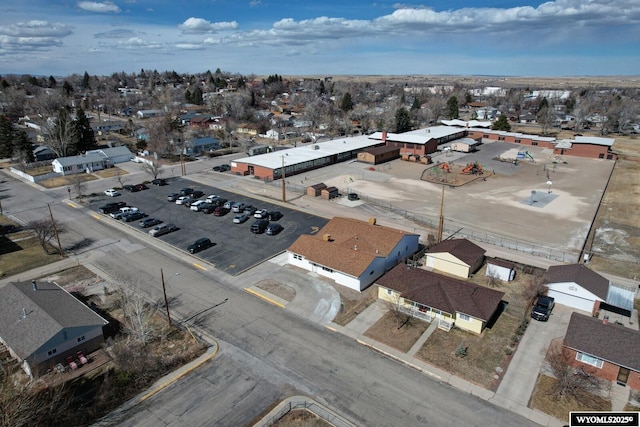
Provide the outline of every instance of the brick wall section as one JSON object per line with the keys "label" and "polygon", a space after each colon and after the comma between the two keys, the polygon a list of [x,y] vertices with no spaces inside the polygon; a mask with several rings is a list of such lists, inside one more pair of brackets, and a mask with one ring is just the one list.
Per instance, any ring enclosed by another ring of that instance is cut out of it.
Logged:
{"label": "brick wall section", "polygon": [[[577,368],[584,367],[585,372],[592,373],[600,378],[610,381],[616,381],[620,368],[619,366],[605,361],[602,368],[598,368],[578,361],[576,358],[577,351],[565,347],[564,350],[567,355],[567,359],[572,367]],[[627,386],[634,390],[640,390],[640,372],[635,371],[631,371],[627,382]]]}

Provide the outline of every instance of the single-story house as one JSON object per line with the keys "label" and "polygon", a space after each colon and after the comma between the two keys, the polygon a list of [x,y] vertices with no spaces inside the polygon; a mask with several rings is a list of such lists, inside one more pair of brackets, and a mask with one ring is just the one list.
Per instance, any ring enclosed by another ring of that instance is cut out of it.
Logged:
{"label": "single-story house", "polygon": [[499,311],[504,293],[499,291],[418,268],[411,267],[405,264],[399,264],[376,281],[378,288],[378,298],[387,301],[392,304],[397,304],[397,308],[413,316],[430,322],[437,319],[441,328],[449,330],[454,326],[464,330],[479,334],[483,331],[487,324]]}
{"label": "single-story house", "polygon": [[440,242],[427,250],[426,257],[426,268],[435,270],[463,278],[467,278],[481,267],[484,261],[485,250],[477,245],[466,239],[451,239]]}
{"label": "single-story house", "polygon": [[598,309],[601,302],[606,302],[610,285],[610,281],[582,264],[571,264],[569,265],[559,265],[549,267],[545,277],[545,286],[548,288],[547,295],[553,297],[556,303],[564,305],[590,313],[595,313]]}
{"label": "single-story house", "polygon": [[415,253],[418,249],[419,235],[383,226],[377,225],[374,217],[368,222],[350,218],[334,217],[315,235],[301,235],[287,250],[289,263],[293,265],[329,278],[339,284],[358,291],[364,290],[384,273]]}
{"label": "single-story house", "polygon": [[97,153],[103,156],[107,161],[109,165],[114,165],[120,163],[124,163],[130,161],[133,155],[129,149],[125,146],[116,146],[118,147],[102,148],[103,149],[90,150],[86,153]]}
{"label": "single-story house", "polygon": [[603,321],[597,318],[577,313],[572,313],[571,317],[563,343],[563,348],[570,364],[577,368],[582,367],[587,372],[609,381],[615,381],[619,384],[628,386],[634,390],[640,390],[640,332],[627,327]]}
{"label": "single-story house", "polygon": [[87,172],[88,173],[107,168],[108,162],[105,157],[98,153],[93,152],[75,156],[64,157],[53,160],[52,167],[54,172],[64,175],[68,175]]}
{"label": "single-story house", "polygon": [[35,161],[41,161],[52,160],[56,158],[55,152],[48,147],[43,145],[37,145],[33,150]]}
{"label": "single-story house", "polygon": [[138,119],[143,119],[161,116],[163,114],[162,110],[140,110],[136,112]]}
{"label": "single-story house", "polygon": [[221,148],[221,143],[219,139],[212,137],[202,137],[191,140],[185,141],[184,152],[183,154],[190,155],[198,155],[204,152],[210,151],[217,150]]}
{"label": "single-story house", "polygon": [[512,281],[515,277],[515,265],[508,261],[502,259],[494,258],[488,258],[486,264],[486,276],[495,278],[502,281]]}
{"label": "single-story house", "polygon": [[58,363],[65,364],[68,356],[75,358],[78,351],[86,355],[100,348],[104,341],[103,328],[109,323],[90,308],[55,283],[31,281],[27,282],[10,283],[0,288],[0,342],[12,357],[31,378],[54,367]]}

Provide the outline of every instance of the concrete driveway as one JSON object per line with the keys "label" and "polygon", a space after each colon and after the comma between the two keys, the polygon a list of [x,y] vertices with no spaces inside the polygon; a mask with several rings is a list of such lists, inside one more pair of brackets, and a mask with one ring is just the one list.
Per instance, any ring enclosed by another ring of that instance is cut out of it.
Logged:
{"label": "concrete driveway", "polygon": [[530,323],[498,388],[495,399],[503,400],[503,406],[509,409],[514,409],[518,405],[528,406],[530,400],[545,357],[546,350],[551,341],[557,338],[561,339],[565,336],[571,314],[576,310],[560,305],[556,305],[549,320],[545,322],[541,322],[531,319]]}

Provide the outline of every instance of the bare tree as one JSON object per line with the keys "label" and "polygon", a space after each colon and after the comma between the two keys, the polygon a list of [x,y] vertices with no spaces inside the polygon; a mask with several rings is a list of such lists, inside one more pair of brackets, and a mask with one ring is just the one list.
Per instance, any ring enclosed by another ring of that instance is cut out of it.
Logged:
{"label": "bare tree", "polygon": [[159,307],[150,303],[142,296],[139,286],[128,287],[121,285],[117,290],[120,300],[121,308],[123,312],[123,324],[124,332],[134,341],[139,343],[144,346],[163,334],[166,326],[165,322],[156,322],[155,317]]}
{"label": "bare tree", "polygon": [[60,108],[58,112],[55,122],[48,126],[47,132],[44,145],[48,147],[59,157],[65,157],[76,153],[79,140],[78,128],[75,124],[70,113],[64,108]]}
{"label": "bare tree", "polygon": [[52,387],[41,390],[15,384],[11,381],[5,379],[0,382],[0,426],[22,427],[42,425],[65,425],[64,418],[71,401],[71,397],[66,389],[62,386]]}
{"label": "bare tree", "polygon": [[115,176],[121,188],[124,187],[125,181],[126,183],[125,175],[122,170],[122,169],[116,166],[115,169]]}
{"label": "bare tree", "polygon": [[154,180],[158,178],[162,173],[161,166],[158,160],[154,159],[148,162],[144,160],[141,166],[142,170],[152,177]]}
{"label": "bare tree", "polygon": [[539,111],[537,115],[537,121],[540,126],[542,131],[542,135],[547,135],[549,131],[553,126],[557,118],[555,112],[552,107],[546,106]]}
{"label": "bare tree", "polygon": [[76,194],[78,199],[81,199],[84,195],[85,190],[86,192],[87,186],[83,174],[74,174],[70,176],[70,181],[73,188]]}
{"label": "bare tree", "polygon": [[542,270],[536,270],[534,274],[528,278],[528,281],[523,288],[522,295],[527,301],[531,301],[539,295],[545,294],[546,292],[544,273]]}
{"label": "bare tree", "polygon": [[592,393],[602,389],[602,382],[594,375],[595,369],[581,367],[576,369],[571,365],[572,359],[568,350],[566,350],[560,340],[555,340],[550,343],[546,350],[545,364],[543,366],[543,371],[549,374],[556,379],[552,392],[555,397],[560,398],[572,397],[580,400],[586,391]]}
{"label": "bare tree", "polygon": [[44,220],[33,221],[28,224],[28,228],[33,230],[42,248],[48,253],[47,246],[49,243],[55,236],[56,228],[59,234],[60,233],[64,232],[64,228],[61,224],[57,224],[54,226],[53,222],[49,219],[42,219]]}
{"label": "bare tree", "polygon": [[397,329],[401,329],[404,326],[408,326],[412,320],[412,316],[406,312],[401,309],[400,297],[395,297],[395,301],[387,301],[386,305],[389,310],[393,315],[396,320]]}

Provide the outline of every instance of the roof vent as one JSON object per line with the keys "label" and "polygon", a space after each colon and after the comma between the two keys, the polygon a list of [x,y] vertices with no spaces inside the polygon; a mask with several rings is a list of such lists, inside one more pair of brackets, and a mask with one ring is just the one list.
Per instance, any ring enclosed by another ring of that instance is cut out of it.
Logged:
{"label": "roof vent", "polygon": [[354,245],[354,251],[357,251],[358,249],[357,245]]}
{"label": "roof vent", "polygon": [[324,234],[322,238],[324,242],[325,241],[329,242],[331,241],[331,237],[330,234],[326,233],[328,234]]}
{"label": "roof vent", "polygon": [[376,218],[374,217],[370,217],[368,221],[370,225],[376,225]]}

